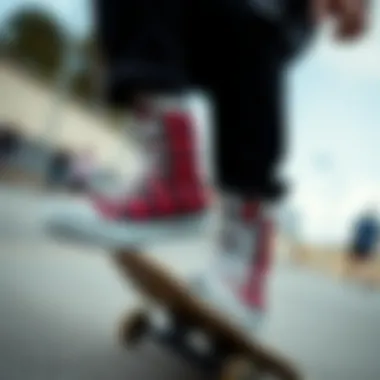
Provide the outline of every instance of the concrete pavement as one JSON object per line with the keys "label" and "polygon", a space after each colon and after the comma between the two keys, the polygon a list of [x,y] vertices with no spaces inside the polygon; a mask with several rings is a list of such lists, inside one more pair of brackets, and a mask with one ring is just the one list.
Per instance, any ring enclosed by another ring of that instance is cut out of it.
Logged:
{"label": "concrete pavement", "polygon": [[[138,303],[136,295],[128,285],[123,282],[104,251],[69,245],[58,244],[45,236],[36,218],[44,200],[38,192],[32,193],[2,187],[0,194],[0,378],[8,380],[51,380],[60,379],[81,380],[141,378],[171,379],[175,378],[192,379],[201,378],[194,368],[149,343],[131,353],[119,347],[115,338],[117,323],[124,312]],[[309,380],[376,380],[380,378],[380,327],[380,294],[354,284],[344,283],[279,262],[276,266],[270,286],[270,311],[263,333],[264,340],[295,360],[306,373]],[[202,268],[209,254],[207,238],[187,242],[184,246],[175,243],[152,247],[152,252],[181,275],[188,275]]]}

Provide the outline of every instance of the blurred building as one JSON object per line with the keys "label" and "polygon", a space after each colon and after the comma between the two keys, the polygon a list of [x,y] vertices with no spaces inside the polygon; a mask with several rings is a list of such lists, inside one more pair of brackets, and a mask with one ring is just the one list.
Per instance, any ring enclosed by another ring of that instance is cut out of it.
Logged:
{"label": "blurred building", "polygon": [[40,80],[35,76],[14,64],[3,60],[0,64],[0,118],[2,122],[11,123],[31,142],[32,149],[31,157],[37,157],[39,151],[47,147],[47,149],[63,148],[75,153],[91,148],[94,152],[98,161],[103,165],[110,166],[121,172],[127,167],[139,165],[135,158],[136,148],[133,138],[129,139],[127,134],[121,132],[107,116],[96,113],[88,107],[74,99],[68,99],[60,105],[60,109],[56,113],[56,119],[50,117],[56,95],[53,87]]}

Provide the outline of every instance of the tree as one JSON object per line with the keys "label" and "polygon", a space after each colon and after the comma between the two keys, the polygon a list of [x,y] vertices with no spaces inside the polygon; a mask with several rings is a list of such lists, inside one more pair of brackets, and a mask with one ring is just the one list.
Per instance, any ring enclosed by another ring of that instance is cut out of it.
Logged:
{"label": "tree", "polygon": [[42,74],[46,75],[49,79],[56,74],[59,69],[65,53],[66,37],[63,30],[57,22],[57,20],[48,13],[37,9],[24,9],[13,16],[9,21],[7,27],[8,35],[12,36],[8,44],[8,55],[26,64],[30,67]]}
{"label": "tree", "polygon": [[79,42],[77,46],[77,50],[81,57],[81,65],[80,69],[74,78],[72,87],[74,94],[86,100],[86,101],[95,102],[99,92],[99,84],[100,70],[96,42],[94,38],[91,36]]}

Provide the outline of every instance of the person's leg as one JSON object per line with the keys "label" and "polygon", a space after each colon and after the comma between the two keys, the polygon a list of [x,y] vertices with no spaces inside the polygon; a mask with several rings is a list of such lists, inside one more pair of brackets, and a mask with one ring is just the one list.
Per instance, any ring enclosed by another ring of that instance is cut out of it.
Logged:
{"label": "person's leg", "polygon": [[178,94],[178,92],[187,88],[187,74],[184,62],[184,48],[182,42],[182,33],[186,0],[165,0],[158,3],[153,0],[131,0],[127,1],[117,0],[96,0],[94,12],[97,32],[104,72],[104,89],[108,105],[117,106],[123,109],[131,105],[137,94],[145,93],[152,94]]}
{"label": "person's leg", "polygon": [[98,0],[96,8],[99,36],[103,53],[106,76],[106,93],[109,104],[120,107],[133,115],[145,143],[145,155],[150,157],[150,168],[142,182],[136,185],[136,194],[122,194],[117,197],[98,194],[92,196],[92,204],[84,206],[81,217],[74,218],[70,215],[53,216],[49,224],[56,229],[65,229],[74,234],[100,239],[105,243],[135,244],[163,239],[186,232],[199,231],[209,202],[209,196],[204,174],[197,129],[202,128],[207,134],[208,125],[197,125],[192,111],[191,98],[188,94],[189,84],[186,75],[187,68],[183,60],[183,50],[187,47],[182,38],[185,1],[167,0],[159,2],[151,0],[134,0],[126,2],[119,0]]}
{"label": "person's leg", "polygon": [[227,13],[224,21],[229,27],[221,28],[218,38],[227,42],[223,45],[225,52],[219,52],[218,60],[228,74],[223,77],[222,86],[216,79],[213,86],[216,115],[217,134],[216,139],[216,165],[221,204],[220,237],[215,249],[216,254],[209,268],[196,283],[202,290],[203,294],[218,305],[224,305],[227,310],[233,309],[242,316],[242,323],[252,329],[260,322],[265,311],[269,277],[274,246],[273,218],[270,208],[284,196],[284,187],[276,176],[277,167],[283,156],[283,147],[284,115],[282,111],[283,105],[283,84],[286,66],[289,56],[284,59],[282,35],[273,23],[269,23],[254,15],[249,19],[246,12],[244,17],[232,19]]}

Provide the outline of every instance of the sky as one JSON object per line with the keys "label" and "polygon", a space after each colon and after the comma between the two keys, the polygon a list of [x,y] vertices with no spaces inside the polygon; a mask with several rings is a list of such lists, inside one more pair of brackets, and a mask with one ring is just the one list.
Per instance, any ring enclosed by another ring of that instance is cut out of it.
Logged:
{"label": "sky", "polygon": [[[352,223],[358,214],[369,207],[377,209],[380,216],[380,28],[380,1],[374,1],[370,30],[364,38],[358,42],[342,45],[333,40],[330,26],[326,25],[322,28],[315,42],[293,68],[289,76],[289,89],[288,154],[283,170],[292,185],[288,203],[298,216],[299,226],[297,233],[302,240],[313,242],[342,242],[346,240]],[[37,4],[54,12],[73,35],[84,35],[91,29],[91,19],[89,0],[0,0],[0,24],[15,10],[26,5]]]}
{"label": "sky", "polygon": [[364,209],[375,207],[380,212],[380,127],[380,2],[375,1],[372,16],[372,24],[369,32],[363,40],[354,44],[346,45],[338,45],[331,37],[331,29],[327,25],[321,32],[316,44],[292,72],[290,96],[290,151],[287,171],[292,174],[296,185],[290,201],[300,211],[303,227],[302,232],[306,240],[345,241],[354,217]]}

